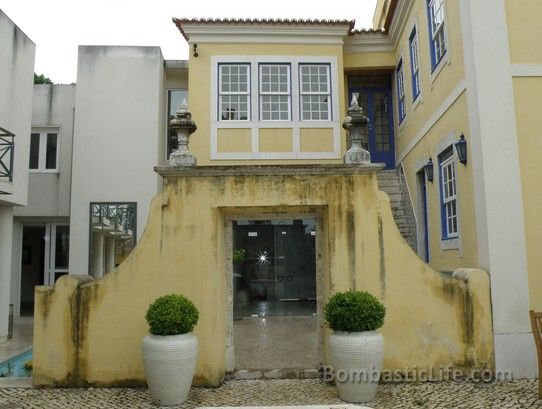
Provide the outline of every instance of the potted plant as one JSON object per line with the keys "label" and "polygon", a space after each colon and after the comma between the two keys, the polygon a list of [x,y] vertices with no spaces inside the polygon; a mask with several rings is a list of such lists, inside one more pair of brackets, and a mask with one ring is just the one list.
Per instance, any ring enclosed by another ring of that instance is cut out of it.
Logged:
{"label": "potted plant", "polygon": [[162,406],[178,405],[186,401],[192,382],[196,367],[198,348],[198,341],[192,331],[198,321],[199,315],[196,306],[187,298],[179,294],[171,294],[157,298],[149,307],[145,317],[149,325],[150,334],[144,337],[142,348],[145,374],[152,399],[155,404]]}
{"label": "potted plant", "polygon": [[377,298],[367,292],[361,291],[348,291],[334,294],[329,300],[325,306],[324,312],[327,325],[334,331],[329,338],[329,354],[336,385],[341,399],[353,403],[367,402],[373,400],[375,396],[383,361],[384,344],[382,335],[376,330],[384,324],[385,308]]}

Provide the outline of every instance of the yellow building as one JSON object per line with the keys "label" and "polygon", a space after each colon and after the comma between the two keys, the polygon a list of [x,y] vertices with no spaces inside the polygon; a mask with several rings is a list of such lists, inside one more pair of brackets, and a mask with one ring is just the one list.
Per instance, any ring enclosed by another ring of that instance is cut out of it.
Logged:
{"label": "yellow building", "polygon": [[[139,382],[142,376],[138,353],[122,347],[141,338],[146,329],[142,317],[149,300],[172,288],[188,294],[204,312],[197,334],[204,338],[198,370],[198,382],[216,384],[232,369],[256,369],[234,351],[234,331],[244,331],[237,318],[259,316],[258,307],[293,302],[289,314],[316,315],[317,367],[326,362],[321,307],[331,292],[348,288],[369,289],[385,301],[389,320],[383,330],[387,343],[385,367],[392,370],[415,366],[428,368],[445,365],[511,371],[514,377],[535,377],[535,352],[528,316],[529,309],[542,309],[542,255],[542,225],[537,214],[541,204],[539,160],[542,144],[536,136],[537,98],[542,88],[542,47],[536,39],[542,8],[535,0],[378,0],[372,30],[354,30],[354,21],[240,20],[173,19],[190,47],[188,70],[189,109],[198,128],[189,145],[199,165],[188,170],[161,166],[155,170],[164,178],[164,191],[153,200],[146,232],[131,255],[114,272],[95,282],[68,278],[53,288],[40,288],[36,294],[36,384],[103,384]],[[341,164],[349,143],[341,125],[354,96],[370,120],[365,142],[374,164],[351,168]],[[386,175],[397,175],[400,189],[390,193],[391,203],[377,188],[385,189]],[[149,284],[148,271],[156,268],[158,279]],[[417,258],[399,233],[398,226],[405,237],[418,254]],[[401,196],[401,207],[393,204],[393,194]],[[55,345],[43,342],[54,333]],[[131,294],[142,298],[126,304]],[[267,275],[271,258],[273,277]],[[247,348],[241,340],[235,348]]]}

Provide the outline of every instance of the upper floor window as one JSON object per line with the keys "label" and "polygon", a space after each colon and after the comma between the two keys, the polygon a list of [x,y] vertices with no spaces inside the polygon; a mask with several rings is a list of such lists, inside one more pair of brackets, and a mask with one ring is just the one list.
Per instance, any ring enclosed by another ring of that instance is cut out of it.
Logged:
{"label": "upper floor window", "polygon": [[459,233],[457,201],[456,174],[455,164],[453,152],[453,147],[448,147],[439,157],[439,165],[441,208],[442,230],[442,239],[448,239],[458,237]]}
{"label": "upper floor window", "polygon": [[178,148],[178,142],[176,133],[171,129],[170,124],[171,119],[173,119],[177,110],[179,110],[182,104],[183,100],[188,100],[188,91],[183,89],[171,89],[167,91],[168,118],[167,123],[167,157],[169,158],[170,153],[174,151]]}
{"label": "upper floor window", "polygon": [[29,167],[30,170],[41,171],[56,171],[58,168],[58,140],[59,130],[54,128],[50,128],[46,129],[34,129],[31,135],[30,144]]}
{"label": "upper floor window", "polygon": [[428,10],[429,18],[429,23],[430,45],[431,53],[432,69],[435,69],[446,53],[447,49],[445,30],[446,19],[445,12],[445,0],[429,0]]}
{"label": "upper floor window", "polygon": [[409,46],[411,67],[412,85],[413,101],[416,100],[420,93],[420,81],[419,70],[418,47],[418,37],[416,28],[415,26],[409,38]]}
{"label": "upper floor window", "polygon": [[249,107],[250,101],[250,73],[248,64],[220,64],[219,69],[219,118],[222,120],[250,120],[250,111]]}
{"label": "upper floor window", "polygon": [[291,120],[291,102],[290,79],[290,64],[259,64],[259,78],[260,120]]}
{"label": "upper floor window", "polygon": [[339,107],[339,77],[337,56],[283,55],[226,55],[211,57],[210,84],[211,90],[210,159],[217,160],[339,159],[341,155],[341,135]]}
{"label": "upper floor window", "polygon": [[403,60],[401,59],[398,64],[396,70],[397,93],[398,95],[398,105],[399,123],[402,123],[406,115],[405,97],[404,80]]}
{"label": "upper floor window", "polygon": [[300,67],[301,88],[300,86],[301,102],[301,120],[329,120],[331,107],[330,104],[330,84],[329,65],[323,64],[301,64]]}
{"label": "upper floor window", "polygon": [[[235,120],[250,121],[252,106],[251,100],[259,99],[259,118],[263,121],[285,121],[292,120],[292,85],[291,64],[273,63],[259,63],[258,68],[258,90],[251,90],[250,64],[219,64],[219,86],[218,97],[219,121]],[[331,102],[330,69],[329,64],[314,64],[298,64],[298,72],[299,84],[294,87],[297,91],[300,105],[299,120],[304,121],[329,121],[331,117]]]}

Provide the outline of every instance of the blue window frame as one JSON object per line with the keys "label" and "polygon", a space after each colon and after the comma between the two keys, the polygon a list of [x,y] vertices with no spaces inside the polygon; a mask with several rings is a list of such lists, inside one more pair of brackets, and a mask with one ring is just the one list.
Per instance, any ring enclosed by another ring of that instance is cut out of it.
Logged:
{"label": "blue window frame", "polygon": [[399,123],[402,123],[406,115],[405,99],[404,78],[403,62],[402,57],[397,66],[396,71],[397,95],[398,101],[398,105]]}
{"label": "blue window frame", "polygon": [[447,50],[445,30],[446,19],[445,10],[445,0],[428,0],[429,35],[431,56],[432,66],[432,70],[434,70],[442,59]]}
{"label": "blue window frame", "polygon": [[420,81],[419,70],[418,47],[418,39],[417,30],[415,26],[409,38],[409,46],[411,69],[412,87],[413,101],[417,101],[416,100],[420,93]]}
{"label": "blue window frame", "polygon": [[459,236],[459,230],[458,211],[457,198],[456,175],[455,163],[452,145],[439,155],[439,167],[440,189],[441,216],[442,234],[442,240],[451,239]]}

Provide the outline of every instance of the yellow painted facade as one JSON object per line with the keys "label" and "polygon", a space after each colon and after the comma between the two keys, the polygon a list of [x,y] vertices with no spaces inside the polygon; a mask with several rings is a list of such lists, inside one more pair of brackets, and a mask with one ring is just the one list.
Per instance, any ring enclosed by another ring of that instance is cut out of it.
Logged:
{"label": "yellow painted facade", "polygon": [[39,288],[36,294],[34,362],[34,384],[39,386],[116,385],[144,383],[140,344],[148,329],[144,319],[145,311],[154,299],[166,293],[180,292],[192,299],[200,310],[200,320],[195,330],[200,346],[195,384],[218,385],[226,373],[226,342],[233,312],[227,283],[231,280],[231,253],[225,253],[227,238],[225,223],[228,218],[250,214],[314,214],[321,223],[321,252],[317,256],[323,300],[334,292],[352,288],[368,290],[383,300],[388,317],[382,330],[386,343],[384,367],[390,370],[404,371],[414,367],[427,369],[445,365],[466,369],[493,367],[491,316],[488,275],[480,270],[457,271],[454,277],[443,275],[420,261],[402,238],[394,223],[388,197],[377,189],[376,168],[339,165],[322,169],[309,166],[304,168],[246,168],[242,167],[202,168],[192,170],[158,169],[166,180],[164,192],[153,200],[148,223],[142,238],[127,260],[114,271],[101,279],[82,283],[79,287],[76,277],[62,277],[53,288]]}

